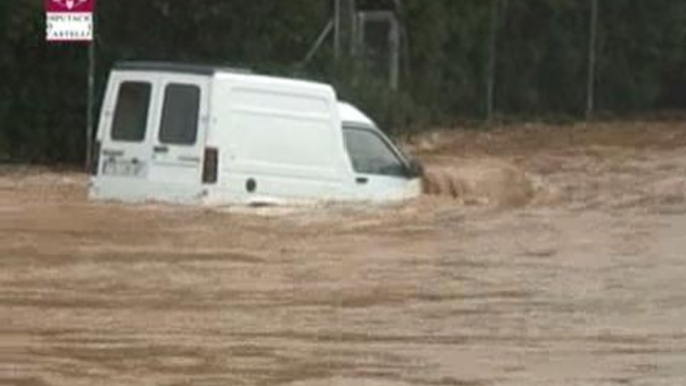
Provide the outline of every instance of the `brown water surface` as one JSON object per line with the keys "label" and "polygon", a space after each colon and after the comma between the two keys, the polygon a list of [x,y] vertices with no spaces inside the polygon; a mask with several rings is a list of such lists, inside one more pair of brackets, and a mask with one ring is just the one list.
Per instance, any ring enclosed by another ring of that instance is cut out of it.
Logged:
{"label": "brown water surface", "polygon": [[421,385],[471,386],[494,385],[686,385],[686,124],[674,123],[562,128],[524,128],[514,133],[447,132],[421,140],[416,149],[434,174],[453,180],[459,190],[382,208],[337,206],[310,208],[215,209],[88,202],[85,197],[86,178],[80,174],[13,167],[0,170],[0,385],[357,385],[380,386]]}

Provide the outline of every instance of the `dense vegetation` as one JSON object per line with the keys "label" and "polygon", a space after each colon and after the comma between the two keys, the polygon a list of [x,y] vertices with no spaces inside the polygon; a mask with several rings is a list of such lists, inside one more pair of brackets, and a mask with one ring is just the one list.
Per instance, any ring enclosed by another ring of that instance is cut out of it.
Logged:
{"label": "dense vegetation", "polygon": [[[332,13],[328,0],[193,0],[98,0],[96,96],[100,97],[111,62],[126,59],[167,60],[220,63],[253,68],[263,72],[320,79],[335,83],[343,97],[361,105],[391,131],[433,123],[449,123],[462,119],[479,120],[485,116],[490,41],[496,42],[494,105],[498,117],[583,117],[586,94],[590,0],[405,0],[401,16],[408,32],[400,92],[390,92],[378,74],[366,73],[349,58],[334,63],[330,41],[325,44],[312,61],[303,66],[302,60]],[[44,42],[44,19],[41,0],[1,0],[0,5],[0,159],[51,162],[79,162],[84,155],[88,53],[85,45],[49,45]],[[619,115],[660,110],[686,109],[686,2],[682,0],[601,0],[598,25],[597,112]]]}

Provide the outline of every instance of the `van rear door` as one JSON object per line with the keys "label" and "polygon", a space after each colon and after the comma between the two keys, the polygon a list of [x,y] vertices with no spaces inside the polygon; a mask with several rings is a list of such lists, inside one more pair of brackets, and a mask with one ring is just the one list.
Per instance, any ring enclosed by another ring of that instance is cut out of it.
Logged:
{"label": "van rear door", "polygon": [[156,196],[177,201],[183,201],[199,197],[202,191],[202,168],[204,148],[209,119],[209,76],[189,74],[170,73],[160,75],[159,87],[160,97],[156,99],[156,113],[154,134],[151,144],[152,159],[149,179],[157,188]]}
{"label": "van rear door", "polygon": [[[148,176],[151,150],[147,140],[152,122],[151,114],[156,91],[157,76],[144,72],[112,72],[108,90],[114,90],[106,95],[103,105],[99,134],[100,148],[98,173],[100,178],[108,180],[124,189],[130,183],[139,184]],[[129,193],[132,197],[136,195],[135,189],[131,188]]]}

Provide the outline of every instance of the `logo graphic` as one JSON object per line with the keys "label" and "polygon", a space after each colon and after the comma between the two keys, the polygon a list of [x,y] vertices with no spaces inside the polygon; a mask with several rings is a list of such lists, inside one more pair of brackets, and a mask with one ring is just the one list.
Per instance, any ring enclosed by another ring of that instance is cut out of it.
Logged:
{"label": "logo graphic", "polygon": [[93,0],[45,0],[45,7],[47,12],[92,12],[93,8]]}
{"label": "logo graphic", "polygon": [[52,42],[81,41],[92,41],[93,37],[93,15],[95,0],[43,0],[46,14],[46,40]]}

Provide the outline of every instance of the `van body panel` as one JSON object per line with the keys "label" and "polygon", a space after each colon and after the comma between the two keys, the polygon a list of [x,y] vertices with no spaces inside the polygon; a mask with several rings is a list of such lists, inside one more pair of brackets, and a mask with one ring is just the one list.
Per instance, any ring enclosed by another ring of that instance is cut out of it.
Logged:
{"label": "van body panel", "polygon": [[[297,199],[340,198],[344,181],[342,175],[348,171],[340,134],[337,103],[335,93],[330,86],[314,83],[240,74],[221,74],[217,80],[217,85],[213,90],[213,100],[222,102],[222,107],[215,109],[212,120],[213,124],[208,143],[213,146],[223,144],[220,154],[220,192],[210,189],[209,196],[232,197],[231,201],[244,203],[271,198]],[[251,179],[257,187],[250,192],[246,186]]]}
{"label": "van body panel", "polygon": [[[333,87],[320,83],[256,75],[217,68],[151,63],[129,63],[115,67],[110,75],[96,138],[100,141],[97,173],[92,177],[90,195],[94,198],[133,201],[155,200],[180,203],[202,203],[216,205],[239,203],[290,203],[335,200],[361,200],[382,201],[406,199],[419,195],[420,181],[405,174],[408,163],[403,155],[366,115],[351,105],[339,102]],[[216,177],[203,180],[209,166]]]}

